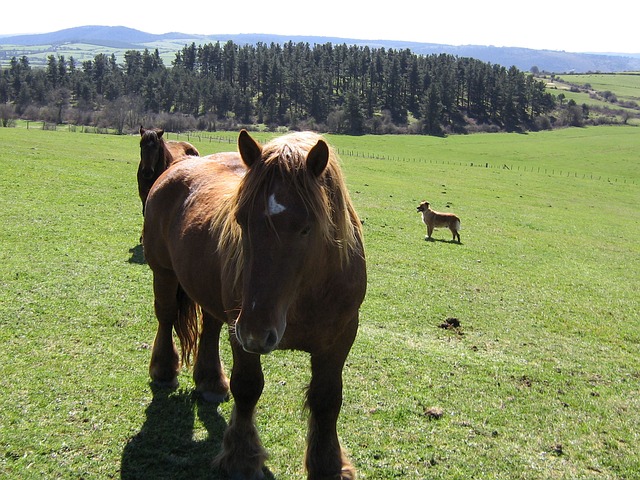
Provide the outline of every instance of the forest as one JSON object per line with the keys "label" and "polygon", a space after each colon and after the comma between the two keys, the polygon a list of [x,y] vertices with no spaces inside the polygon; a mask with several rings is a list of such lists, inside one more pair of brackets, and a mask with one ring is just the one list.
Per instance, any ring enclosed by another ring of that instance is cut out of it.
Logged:
{"label": "forest", "polygon": [[300,43],[240,45],[229,42],[185,45],[176,55],[170,66],[165,65],[157,51],[128,50],[120,64],[114,55],[97,54],[94,59],[78,63],[72,58],[50,55],[45,68],[31,68],[27,57],[12,58],[9,66],[0,70],[0,119],[17,118],[111,128],[122,134],[142,124],[160,126],[171,131],[236,129],[240,126],[263,125],[270,129],[285,127],[354,135],[400,133],[439,135],[477,131],[524,131],[551,128],[553,120],[550,114],[556,106],[555,97],[545,91],[545,85],[529,73],[473,59],[447,55],[416,55],[410,51],[345,45]]}

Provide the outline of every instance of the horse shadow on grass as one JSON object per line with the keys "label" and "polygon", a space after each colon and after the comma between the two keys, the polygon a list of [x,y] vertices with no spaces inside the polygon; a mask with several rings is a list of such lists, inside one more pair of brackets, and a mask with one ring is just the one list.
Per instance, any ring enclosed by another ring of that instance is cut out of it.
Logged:
{"label": "horse shadow on grass", "polygon": [[128,263],[142,265],[146,263],[142,244],[139,244],[129,249],[130,257],[128,260]]}
{"label": "horse shadow on grass", "polygon": [[[227,476],[218,471],[212,464],[213,458],[220,452],[223,433],[227,423],[218,411],[218,404],[203,402],[194,393],[184,390],[173,390],[152,385],[153,398],[146,410],[146,418],[139,432],[129,440],[123,451],[121,459],[121,480],[132,480],[162,479],[171,480],[226,480]],[[265,480],[275,480],[272,474],[265,469]],[[206,433],[196,427],[197,420],[203,425]]]}

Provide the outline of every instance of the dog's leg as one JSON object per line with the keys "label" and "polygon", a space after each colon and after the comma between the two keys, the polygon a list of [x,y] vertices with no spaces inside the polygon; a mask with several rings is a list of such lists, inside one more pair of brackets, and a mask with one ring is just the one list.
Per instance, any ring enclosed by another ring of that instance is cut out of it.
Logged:
{"label": "dog's leg", "polygon": [[432,240],[432,235],[434,228],[435,227],[431,224],[427,224],[427,238],[426,236],[425,240]]}

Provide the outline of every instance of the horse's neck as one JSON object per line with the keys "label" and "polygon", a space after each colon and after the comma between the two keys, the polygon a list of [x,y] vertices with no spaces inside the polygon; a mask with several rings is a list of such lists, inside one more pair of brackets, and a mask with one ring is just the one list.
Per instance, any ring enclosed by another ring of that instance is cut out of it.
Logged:
{"label": "horse's neck", "polygon": [[158,164],[162,172],[169,167],[173,160],[173,157],[165,141],[161,139],[161,147],[159,150]]}

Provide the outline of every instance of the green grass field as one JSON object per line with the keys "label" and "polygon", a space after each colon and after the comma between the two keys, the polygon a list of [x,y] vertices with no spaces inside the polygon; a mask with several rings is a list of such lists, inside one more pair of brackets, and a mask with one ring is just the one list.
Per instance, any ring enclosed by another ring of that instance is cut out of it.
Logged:
{"label": "green grass field", "polygon": [[[124,60],[126,52],[133,49],[124,47],[120,48],[79,43],[27,46],[6,44],[1,47],[11,55],[0,60],[0,66],[7,69],[10,64],[9,59],[13,57],[19,58],[23,56],[27,56],[32,67],[46,67],[49,56],[62,57],[68,59],[72,57],[78,65],[85,61],[94,60],[97,55],[103,54],[109,57],[113,54],[120,63]],[[147,44],[142,48],[147,48],[152,53],[156,48],[165,65],[170,66],[175,59],[176,53],[184,47],[189,42],[176,40],[177,41],[160,41]]]}
{"label": "green grass field", "polygon": [[579,85],[589,84],[593,90],[600,91],[613,91],[620,98],[631,100],[640,101],[640,72],[626,72],[628,73],[608,74],[575,74],[563,76],[562,79],[571,83]]}
{"label": "green grass field", "polygon": [[[344,373],[346,389],[338,433],[363,479],[632,479],[640,472],[640,356],[640,260],[640,178],[638,129],[633,127],[597,127],[521,135],[503,134],[447,137],[327,137],[341,155],[352,197],[364,222],[369,279],[368,294],[361,311],[361,328]],[[195,401],[189,371],[182,372],[178,391],[152,390],[146,371],[155,329],[150,273],[138,242],[142,220],[135,179],[139,137],[1,128],[0,133],[0,259],[0,337],[5,359],[0,368],[0,478],[128,479],[219,479],[210,468],[233,402],[216,407]],[[303,478],[302,460],[306,427],[301,408],[309,358],[299,352],[276,352],[263,360],[267,385],[258,407],[257,425],[269,454],[267,479]],[[462,245],[451,243],[449,231],[437,230],[430,243],[415,207],[425,198],[435,209],[456,212],[462,219]],[[235,149],[234,144],[189,137],[202,153]],[[460,320],[458,329],[440,328],[449,317]],[[224,334],[223,355],[227,367],[232,363]]]}
{"label": "green grass field", "polygon": [[[640,101],[640,72],[622,72],[615,74],[570,74],[559,76],[554,79],[547,79],[548,91],[557,96],[561,94],[564,95],[564,101],[574,100],[579,106],[585,104],[594,109],[607,112],[606,116],[613,117],[619,117],[618,121],[622,120],[621,115],[612,112],[625,112],[628,117],[626,120],[628,124],[638,126],[639,111],[637,106]],[[618,103],[612,103],[602,97],[603,92],[613,92]],[[576,87],[581,91],[570,91]],[[591,94],[598,91],[598,95]]]}

